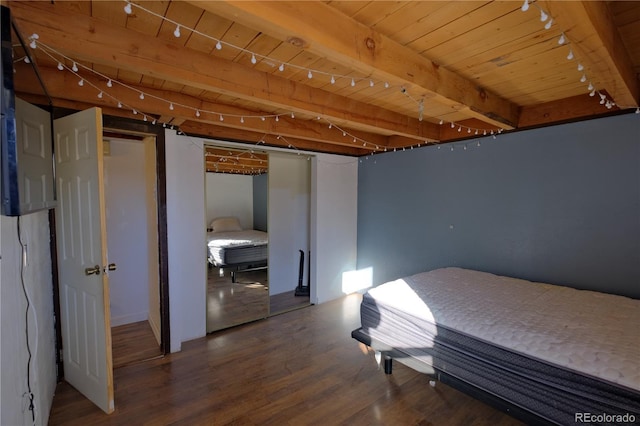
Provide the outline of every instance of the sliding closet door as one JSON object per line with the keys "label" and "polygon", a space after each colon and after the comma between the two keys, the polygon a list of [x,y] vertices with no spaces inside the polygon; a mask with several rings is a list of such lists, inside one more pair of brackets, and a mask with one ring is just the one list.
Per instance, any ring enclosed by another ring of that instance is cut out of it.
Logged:
{"label": "sliding closet door", "polygon": [[302,284],[308,284],[310,210],[310,180],[311,162],[308,157],[283,153],[269,153],[269,207],[268,211],[269,235],[269,292],[272,296],[294,291],[299,282],[300,250],[304,252]]}

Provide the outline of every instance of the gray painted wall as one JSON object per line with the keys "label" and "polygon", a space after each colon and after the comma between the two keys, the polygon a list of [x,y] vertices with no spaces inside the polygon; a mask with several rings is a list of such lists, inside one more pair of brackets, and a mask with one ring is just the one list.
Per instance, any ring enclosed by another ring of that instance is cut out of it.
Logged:
{"label": "gray painted wall", "polygon": [[419,272],[445,266],[458,266],[505,275],[640,298],[640,114],[628,114],[619,116],[507,134],[470,141],[377,155],[362,162],[359,169],[358,194],[358,269],[373,267],[374,284]]}

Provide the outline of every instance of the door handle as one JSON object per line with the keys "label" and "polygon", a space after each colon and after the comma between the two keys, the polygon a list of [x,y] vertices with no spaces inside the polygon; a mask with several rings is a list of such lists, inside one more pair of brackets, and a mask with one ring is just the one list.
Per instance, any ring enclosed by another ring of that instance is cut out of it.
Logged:
{"label": "door handle", "polygon": [[100,266],[98,265],[93,266],[95,267],[91,267],[85,268],[85,275],[89,276],[90,275],[99,275],[100,273]]}
{"label": "door handle", "polygon": [[115,263],[111,263],[103,269],[105,273],[108,271],[115,271],[117,268]]}

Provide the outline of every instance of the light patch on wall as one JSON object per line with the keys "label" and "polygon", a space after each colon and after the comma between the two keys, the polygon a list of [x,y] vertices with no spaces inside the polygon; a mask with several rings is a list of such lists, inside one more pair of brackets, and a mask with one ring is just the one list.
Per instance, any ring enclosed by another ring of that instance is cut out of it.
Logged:
{"label": "light patch on wall", "polygon": [[110,156],[111,152],[111,149],[110,140],[103,140],[103,155],[106,156]]}
{"label": "light patch on wall", "polygon": [[372,287],[373,267],[363,269],[359,270],[347,271],[342,274],[342,290],[344,294],[348,294],[356,292]]}

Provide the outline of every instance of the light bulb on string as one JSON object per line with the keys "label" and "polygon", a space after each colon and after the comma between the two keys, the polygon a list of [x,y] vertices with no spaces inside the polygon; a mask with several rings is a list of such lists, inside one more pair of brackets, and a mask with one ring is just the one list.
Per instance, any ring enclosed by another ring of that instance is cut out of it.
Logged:
{"label": "light bulb on string", "polygon": [[28,64],[31,63],[31,62],[28,56],[25,56],[24,58],[24,62]]}
{"label": "light bulb on string", "polygon": [[391,85],[387,82],[385,82],[384,85],[385,88],[389,88],[390,86]]}
{"label": "light bulb on string", "polygon": [[309,70],[307,75],[308,79],[312,79],[313,78],[313,74],[312,74],[311,70]]}
{"label": "light bulb on string", "polygon": [[330,81],[331,84],[335,84],[336,81],[334,76],[332,74]]}
{"label": "light bulb on string", "polygon": [[97,96],[98,98],[102,99],[103,97],[103,93],[104,92],[100,91]]}
{"label": "light bulb on string", "polygon": [[122,108],[122,103],[119,101],[117,105],[118,108]]}
{"label": "light bulb on string", "polygon": [[139,97],[141,100],[145,100],[143,99],[145,98],[143,93],[141,91]]}
{"label": "light bulb on string", "polygon": [[131,3],[127,2],[126,6],[124,8],[125,13],[129,15],[133,14],[132,13],[132,7]]}
{"label": "light bulb on string", "polygon": [[584,70],[584,66],[580,63],[578,63],[577,69],[578,71],[582,71]]}
{"label": "light bulb on string", "polygon": [[173,103],[170,103],[169,105],[169,109],[173,111],[174,110],[174,106]]}
{"label": "light bulb on string", "polygon": [[72,69],[73,72],[78,72],[78,68],[76,62],[73,62]]}
{"label": "light bulb on string", "polygon": [[181,35],[180,30],[180,25],[177,25],[176,28],[173,33],[176,38],[180,38]]}
{"label": "light bulb on string", "polygon": [[254,64],[256,64],[257,63],[257,59],[255,55],[255,54],[252,53],[251,59],[251,63]]}
{"label": "light bulb on string", "polygon": [[223,115],[220,114],[219,117],[219,121],[222,121],[220,122],[224,121],[224,119]]}
{"label": "light bulb on string", "polygon": [[564,33],[562,33],[558,40],[558,44],[561,45],[565,43],[566,41],[566,39]]}
{"label": "light bulb on string", "polygon": [[567,56],[567,60],[571,60],[575,57],[574,56],[572,49],[570,49],[568,54]]}
{"label": "light bulb on string", "polygon": [[222,45],[220,41],[218,40],[215,46],[215,47],[217,50],[221,50],[222,49]]}
{"label": "light bulb on string", "polygon": [[580,82],[584,83],[585,81],[586,83],[587,78],[585,74],[584,73],[580,79]]}
{"label": "light bulb on string", "polygon": [[549,19],[551,20],[548,20],[544,27],[547,31],[548,30],[551,28],[553,22],[553,18]]}
{"label": "light bulb on string", "polygon": [[545,11],[541,9],[540,12],[540,20],[541,22],[545,22],[548,18],[548,16],[545,12]]}
{"label": "light bulb on string", "polygon": [[112,81],[113,80],[109,79],[106,84],[107,86],[107,87],[111,88],[113,85]]}
{"label": "light bulb on string", "polygon": [[196,117],[200,117],[201,114],[199,110],[196,110],[195,115]]}
{"label": "light bulb on string", "polygon": [[375,84],[373,80],[370,80],[369,85],[370,87],[374,87]]}
{"label": "light bulb on string", "polygon": [[78,85],[81,86],[85,85],[84,84],[84,80],[82,79],[81,79],[78,81]]}
{"label": "light bulb on string", "polygon": [[355,85],[356,84],[354,79],[352,77],[351,82],[351,86],[354,87]]}
{"label": "light bulb on string", "polygon": [[60,62],[58,62],[58,67],[57,65],[58,70],[63,71],[64,69],[64,67],[62,63]]}
{"label": "light bulb on string", "polygon": [[278,66],[278,70],[281,72],[284,71],[284,65],[282,62],[279,67]]}
{"label": "light bulb on string", "polygon": [[590,82],[588,86],[588,90],[590,91],[594,90],[594,87],[592,83]]}
{"label": "light bulb on string", "polygon": [[524,13],[525,12],[529,9],[529,5],[528,0],[524,0],[524,2],[521,7],[521,9]]}

